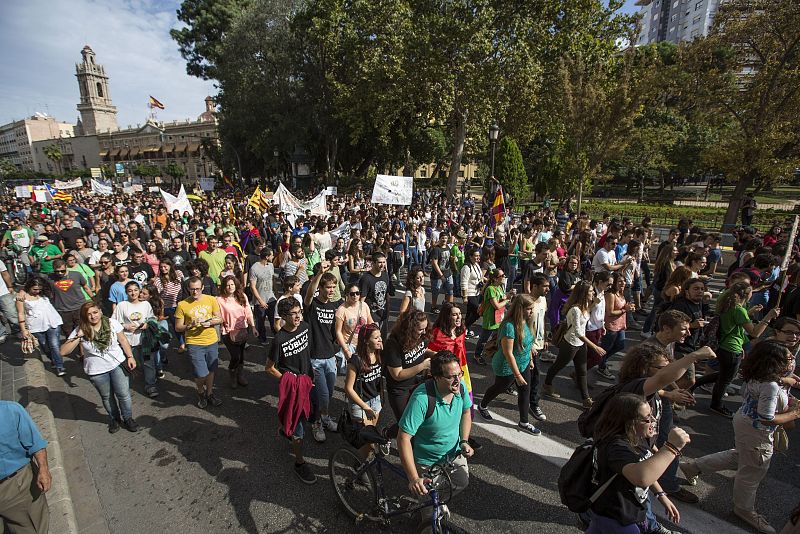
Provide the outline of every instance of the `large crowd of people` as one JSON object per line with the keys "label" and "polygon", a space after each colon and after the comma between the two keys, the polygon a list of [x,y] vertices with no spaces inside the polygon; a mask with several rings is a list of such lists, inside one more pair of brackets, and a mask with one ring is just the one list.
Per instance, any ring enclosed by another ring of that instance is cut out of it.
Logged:
{"label": "large crowd of people", "polygon": [[[492,214],[492,191],[479,201],[434,190],[416,190],[410,206],[374,205],[363,190],[327,198],[326,214],[283,212],[277,204],[260,210],[230,191],[209,196],[194,213],[167,210],[158,196],[97,196],[77,191],[72,202],[41,202],[0,196],[5,228],[0,245],[23,262],[25,284],[1,261],[0,342],[19,342],[24,353],[38,351],[56,375],[64,376],[66,358],[78,357],[108,416],[108,432],[140,430],[132,412],[130,371],[142,369],[141,394],[157,398],[170,359],[184,357],[191,362],[198,409],[212,410],[224,403],[217,377],[223,346],[228,360],[224,388],[248,387],[246,345],[264,347],[267,374],[278,383],[277,425],[292,449],[294,471],[301,482],[312,485],[318,478],[304,458],[306,440],[323,441],[342,424],[330,407],[335,400],[346,401],[349,423],[373,428],[395,442],[412,494],[425,494],[424,468],[462,451],[452,480],[457,493],[468,485],[467,459],[483,446],[471,430],[474,417],[492,420],[491,403],[500,395],[517,395],[518,429],[536,439],[547,419],[542,398],[560,399],[554,378],[568,371],[584,407],[580,433],[594,440],[596,483],[610,482],[580,517],[590,533],[669,533],[652,512],[656,502],[676,524],[681,516],[675,502],[696,503],[699,499],[686,484],[717,470],[735,469],[733,512],[759,533],[776,532],[755,508],[755,496],[774,451],[786,446],[786,433],[800,416],[794,360],[800,347],[800,297],[797,241],[789,243],[788,228],[777,225],[764,235],[747,226],[734,231],[733,255],[723,264],[722,235],[682,222],[673,229],[657,229],[649,218],[638,221],[606,214],[597,218],[549,203]],[[691,435],[674,425],[674,414],[696,405],[697,390],[710,392],[710,406],[695,408],[705,417],[731,418],[731,449],[691,460]],[[469,375],[478,365],[494,376],[486,390],[477,389]],[[363,458],[373,453],[373,444],[358,444]],[[739,407],[725,397],[740,392]],[[797,511],[787,528],[799,528]]]}

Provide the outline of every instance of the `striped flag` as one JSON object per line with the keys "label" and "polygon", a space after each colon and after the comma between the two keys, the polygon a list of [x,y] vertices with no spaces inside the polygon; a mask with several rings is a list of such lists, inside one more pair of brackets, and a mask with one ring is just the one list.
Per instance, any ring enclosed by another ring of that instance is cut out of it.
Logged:
{"label": "striped flag", "polygon": [[149,99],[148,105],[151,109],[153,108],[157,108],[163,110],[165,109],[165,106],[158,100],[151,95],[150,94]]}
{"label": "striped flag", "polygon": [[248,200],[248,205],[253,207],[260,212],[266,210],[269,205],[264,197],[259,185],[254,192]]}
{"label": "striped flag", "polygon": [[236,219],[236,213],[232,203],[233,202],[229,203],[229,213],[228,213],[230,221],[229,222],[233,223]]}
{"label": "striped flag", "polygon": [[491,208],[491,226],[494,228],[503,223],[505,219],[505,211],[506,211],[502,187],[498,185],[494,201]]}
{"label": "striped flag", "polygon": [[231,189],[234,189],[234,184],[232,179],[229,175],[225,175],[223,178],[225,186]]}
{"label": "striped flag", "polygon": [[66,202],[72,202],[73,198],[71,194],[67,192],[58,190],[49,184],[45,183],[45,187],[54,200]]}

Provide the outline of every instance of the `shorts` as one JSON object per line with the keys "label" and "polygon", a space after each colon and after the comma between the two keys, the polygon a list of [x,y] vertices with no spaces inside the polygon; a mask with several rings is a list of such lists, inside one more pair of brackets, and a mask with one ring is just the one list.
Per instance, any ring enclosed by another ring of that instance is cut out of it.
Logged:
{"label": "shorts", "polygon": [[431,279],[431,284],[432,292],[439,294],[444,294],[448,296],[453,296],[453,277],[449,276],[444,278]]}
{"label": "shorts", "polygon": [[188,350],[194,372],[196,378],[205,378],[210,372],[215,372],[219,364],[218,351],[218,344],[214,343],[208,346],[188,344],[186,345]]}
{"label": "shorts", "polygon": [[297,423],[297,424],[292,435],[289,439],[292,441],[298,441],[303,440],[305,434],[304,425],[306,421],[305,417],[301,416]]}
{"label": "shorts", "polygon": [[[349,403],[349,408],[352,418],[362,420],[364,419],[364,414],[362,408],[358,405],[353,402]],[[365,403],[377,414],[379,414],[382,408],[381,398],[382,397],[378,396],[371,399],[366,400]]]}

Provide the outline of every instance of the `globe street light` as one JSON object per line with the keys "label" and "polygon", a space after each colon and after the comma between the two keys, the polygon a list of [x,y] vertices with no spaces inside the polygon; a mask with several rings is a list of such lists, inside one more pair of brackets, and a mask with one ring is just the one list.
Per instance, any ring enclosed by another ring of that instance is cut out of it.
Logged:
{"label": "globe street light", "polygon": [[494,178],[495,174],[495,152],[496,144],[499,134],[500,129],[496,122],[493,122],[489,129],[489,137],[491,145],[491,178]]}

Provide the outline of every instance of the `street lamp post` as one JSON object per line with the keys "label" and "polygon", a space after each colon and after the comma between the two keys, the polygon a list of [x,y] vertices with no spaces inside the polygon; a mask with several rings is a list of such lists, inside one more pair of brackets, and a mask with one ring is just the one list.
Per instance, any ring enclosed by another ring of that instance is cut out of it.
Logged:
{"label": "street lamp post", "polygon": [[279,174],[278,163],[279,151],[277,147],[275,147],[273,153],[275,161],[275,173],[276,181],[279,181]]}
{"label": "street lamp post", "polygon": [[498,139],[499,133],[499,127],[495,121],[489,128],[489,137],[491,145],[491,178],[494,178],[495,174],[495,155],[496,143]]}

